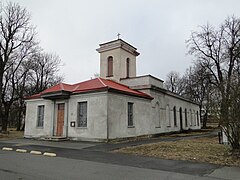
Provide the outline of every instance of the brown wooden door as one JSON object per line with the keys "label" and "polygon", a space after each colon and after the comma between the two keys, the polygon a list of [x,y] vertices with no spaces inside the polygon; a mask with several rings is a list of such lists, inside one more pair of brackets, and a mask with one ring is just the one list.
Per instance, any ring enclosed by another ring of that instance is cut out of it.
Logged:
{"label": "brown wooden door", "polygon": [[57,127],[56,136],[62,136],[63,134],[64,118],[64,112],[65,104],[63,103],[59,104],[58,104],[57,119]]}

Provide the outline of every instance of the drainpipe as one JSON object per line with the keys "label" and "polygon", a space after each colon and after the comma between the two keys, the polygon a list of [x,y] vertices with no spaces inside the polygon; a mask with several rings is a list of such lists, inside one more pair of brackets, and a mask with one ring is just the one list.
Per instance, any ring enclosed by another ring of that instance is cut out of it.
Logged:
{"label": "drainpipe", "polygon": [[56,102],[57,101],[53,100],[54,105],[53,106],[54,110],[53,108],[53,128],[52,133],[53,137],[54,135],[55,131],[54,133],[55,129],[55,112],[56,106]]}
{"label": "drainpipe", "polygon": [[68,124],[68,120],[69,108],[69,99],[65,102],[67,103],[67,107],[66,118],[66,137],[68,137],[68,126],[69,128]]}

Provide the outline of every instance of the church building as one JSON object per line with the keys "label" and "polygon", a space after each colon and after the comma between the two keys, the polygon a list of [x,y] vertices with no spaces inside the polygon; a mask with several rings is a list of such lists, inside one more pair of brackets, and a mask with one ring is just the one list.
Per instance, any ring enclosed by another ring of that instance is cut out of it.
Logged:
{"label": "church building", "polygon": [[136,76],[136,57],[140,54],[136,48],[121,39],[116,40],[101,44],[97,50],[100,54],[100,77],[75,84],[70,84],[60,83],[26,99],[26,113],[24,137],[29,138],[40,138],[57,137],[68,138],[74,140],[101,141],[107,141],[113,139],[157,134],[192,129],[200,129],[199,105],[193,102],[167,90],[163,86],[163,81],[151,75]]}

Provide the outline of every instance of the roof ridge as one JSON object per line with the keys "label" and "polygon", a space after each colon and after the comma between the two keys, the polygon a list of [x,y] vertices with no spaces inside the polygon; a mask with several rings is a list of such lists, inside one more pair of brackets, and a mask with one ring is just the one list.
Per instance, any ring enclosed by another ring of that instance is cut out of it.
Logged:
{"label": "roof ridge", "polygon": [[108,81],[110,81],[122,86],[134,91],[135,91],[141,94],[149,96],[148,94],[143,92],[136,89],[132,89],[131,87],[121,83],[113,81],[113,80],[108,79]]}
{"label": "roof ridge", "polygon": [[122,86],[126,87],[130,89],[133,89],[128,86],[119,82],[114,81],[110,79],[107,79],[107,80]]}
{"label": "roof ridge", "polygon": [[105,86],[103,87],[108,87],[102,80],[102,79],[98,77],[98,80]]}
{"label": "roof ridge", "polygon": [[58,83],[60,84],[72,86],[72,84],[65,83],[61,82],[62,83]]}
{"label": "roof ridge", "polygon": [[65,90],[64,89],[63,83],[58,84],[60,85],[61,90]]}

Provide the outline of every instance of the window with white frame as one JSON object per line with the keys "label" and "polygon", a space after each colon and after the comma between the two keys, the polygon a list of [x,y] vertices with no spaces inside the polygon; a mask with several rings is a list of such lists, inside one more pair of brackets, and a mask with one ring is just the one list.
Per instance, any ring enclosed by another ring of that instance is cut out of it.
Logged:
{"label": "window with white frame", "polygon": [[129,102],[128,103],[128,125],[129,127],[133,126],[133,103]]}
{"label": "window with white frame", "polygon": [[44,121],[44,105],[40,105],[38,106],[37,115],[37,127],[43,127]]}
{"label": "window with white frame", "polygon": [[84,102],[79,102],[78,105],[78,110],[77,125],[79,127],[87,127],[87,103],[86,101]]}

